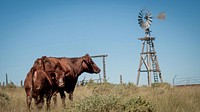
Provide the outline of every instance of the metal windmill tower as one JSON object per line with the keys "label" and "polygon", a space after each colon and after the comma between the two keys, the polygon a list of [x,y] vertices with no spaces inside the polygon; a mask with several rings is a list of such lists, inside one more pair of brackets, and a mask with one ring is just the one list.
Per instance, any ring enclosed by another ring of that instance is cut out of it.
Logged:
{"label": "metal windmill tower", "polygon": [[[140,60],[138,72],[137,81],[137,86],[139,83],[140,73],[143,72],[147,73],[148,81],[148,86],[151,86],[152,80],[152,76],[154,79],[154,83],[158,83],[160,78],[160,82],[162,83],[163,81],[162,77],[161,72],[157,58],[156,51],[155,53],[154,43],[155,37],[152,37],[151,35],[150,26],[152,22],[152,15],[149,10],[144,9],[140,11],[138,17],[138,21],[141,28],[144,29],[145,33],[145,36],[142,38],[137,38],[142,41],[142,52],[140,54]],[[165,13],[162,13],[157,16],[158,19],[165,19]]]}

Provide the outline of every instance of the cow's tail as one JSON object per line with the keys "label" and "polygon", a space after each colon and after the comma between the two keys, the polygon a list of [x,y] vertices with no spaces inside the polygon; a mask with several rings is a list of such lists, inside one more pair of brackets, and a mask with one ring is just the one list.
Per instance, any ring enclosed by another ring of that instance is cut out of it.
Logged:
{"label": "cow's tail", "polygon": [[30,71],[30,73],[32,77],[31,92],[32,93],[34,86],[34,76],[36,69],[35,67],[32,67]]}

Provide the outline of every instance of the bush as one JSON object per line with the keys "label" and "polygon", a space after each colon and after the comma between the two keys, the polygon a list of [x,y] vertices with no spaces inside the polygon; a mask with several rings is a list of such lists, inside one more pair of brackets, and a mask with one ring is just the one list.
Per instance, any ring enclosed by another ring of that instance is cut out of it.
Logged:
{"label": "bush", "polygon": [[10,99],[6,93],[0,92],[0,107],[4,107],[9,104]]}
{"label": "bush", "polygon": [[145,100],[144,101],[141,97],[133,98],[126,100],[122,98],[110,95],[106,96],[100,95],[93,95],[95,96],[88,97],[84,99],[80,102],[77,102],[76,109],[77,112],[155,112],[156,110],[150,103]]}
{"label": "bush", "polygon": [[156,110],[150,103],[145,100],[144,100],[140,97],[136,97],[138,98],[133,98],[125,102],[123,106],[122,111],[127,112],[155,112]]}
{"label": "bush", "polygon": [[77,112],[107,112],[116,110],[117,112],[119,105],[118,107],[119,98],[109,95],[107,96],[97,95],[93,95],[95,96],[88,97],[84,99],[80,102],[77,103],[76,108]]}

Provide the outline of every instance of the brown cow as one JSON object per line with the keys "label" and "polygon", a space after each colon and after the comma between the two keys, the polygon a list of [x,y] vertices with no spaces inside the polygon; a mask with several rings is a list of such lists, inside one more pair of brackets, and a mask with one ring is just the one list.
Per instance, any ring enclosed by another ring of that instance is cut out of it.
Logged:
{"label": "brown cow", "polygon": [[[49,64],[50,62],[47,57],[42,57],[41,59],[37,59],[35,62],[33,67],[31,69],[27,75],[24,84],[27,97],[27,105],[29,110],[30,108],[32,98],[34,98],[36,106],[40,109],[43,107],[44,103],[44,98],[43,98],[45,95],[46,99],[47,109],[49,109],[50,105],[50,101],[53,94],[57,87],[63,87],[64,85],[64,79],[66,72],[64,72],[60,63],[57,63],[54,68]],[[46,67],[48,71],[44,71],[46,70]],[[35,65],[37,64],[38,64],[36,67]],[[41,66],[37,66],[39,65],[43,65]],[[50,66],[45,66],[48,65]]]}
{"label": "brown cow", "polygon": [[85,55],[85,56],[77,58],[49,58],[49,60],[54,60],[59,59],[59,61],[61,65],[65,71],[69,71],[65,78],[65,86],[61,88],[58,89],[59,92],[61,97],[64,108],[66,106],[65,101],[66,96],[65,95],[64,91],[67,91],[65,92],[69,93],[69,98],[72,102],[73,98],[73,92],[79,76],[84,72],[91,73],[96,73],[96,74],[100,72],[100,70],[98,66],[96,65],[88,54]]}

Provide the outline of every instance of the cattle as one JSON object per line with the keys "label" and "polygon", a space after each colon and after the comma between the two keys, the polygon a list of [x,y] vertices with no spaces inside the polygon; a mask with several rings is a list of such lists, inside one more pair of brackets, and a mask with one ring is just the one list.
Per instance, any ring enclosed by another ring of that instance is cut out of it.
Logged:
{"label": "cattle", "polygon": [[[73,100],[73,94],[75,87],[76,84],[79,76],[84,72],[91,73],[96,73],[96,74],[100,72],[100,70],[98,66],[96,65],[88,54],[85,54],[87,55],[81,57],[75,58],[67,58],[65,57],[61,58],[57,58],[49,57],[49,60],[56,60],[58,59],[64,71],[68,71],[66,75],[65,76],[65,83],[64,87],[57,88],[60,94],[62,101],[62,103],[64,107],[66,106],[65,101],[66,96],[65,95],[64,91],[65,91],[69,94],[69,98],[72,102]],[[54,99],[56,99],[55,97]],[[56,95],[55,96],[56,98]],[[56,105],[56,102],[55,103]]]}
{"label": "cattle", "polygon": [[39,110],[40,109],[43,107],[44,103],[44,97],[46,97],[47,110],[49,110],[50,106],[50,101],[53,94],[57,89],[59,87],[63,87],[64,85],[65,74],[68,74],[66,70],[65,72],[60,64],[61,63],[51,64],[51,63],[46,56],[44,56],[41,58],[36,60],[33,66],[27,75],[25,79],[24,85],[26,94],[26,98],[28,109],[30,109],[32,98],[35,100],[35,104]]}
{"label": "cattle", "polygon": [[[73,94],[78,78],[83,72],[92,73],[99,73],[100,71],[99,67],[96,65],[88,54],[85,54],[87,55],[81,57],[75,58],[69,58],[63,57],[59,58],[55,57],[49,57],[43,56],[43,57],[36,60],[33,66],[33,67],[27,75],[27,77],[25,81],[25,88],[27,95],[27,104],[30,109],[30,104],[32,96],[36,101],[40,102],[35,104],[39,106],[39,108],[43,106],[44,102],[43,97],[44,95],[48,96],[47,99],[47,109],[49,108],[50,104],[50,100],[53,92],[55,93],[59,92],[62,100],[62,103],[64,107],[66,106],[65,101],[66,96],[64,92],[66,92],[69,94],[69,98],[72,102],[73,100]],[[54,74],[54,76],[61,74],[63,74],[58,78],[63,78],[64,84],[64,86],[59,86],[60,79],[55,79],[52,74]],[[39,88],[39,90],[35,90],[33,89],[38,89],[38,87],[42,87],[44,88]],[[56,70],[56,69],[59,64],[60,68]],[[47,89],[44,92],[45,88],[50,88],[52,89]],[[37,82],[33,82],[37,80],[33,80],[35,79],[39,80]],[[45,83],[41,83],[45,81],[46,85],[42,85]],[[41,95],[37,92],[38,91],[40,91]],[[41,97],[39,100],[36,98]],[[35,76],[35,73],[37,73],[37,76]],[[34,92],[37,95],[33,95]],[[56,94],[55,96],[55,102],[56,100]],[[60,70],[60,73],[57,71]]]}

